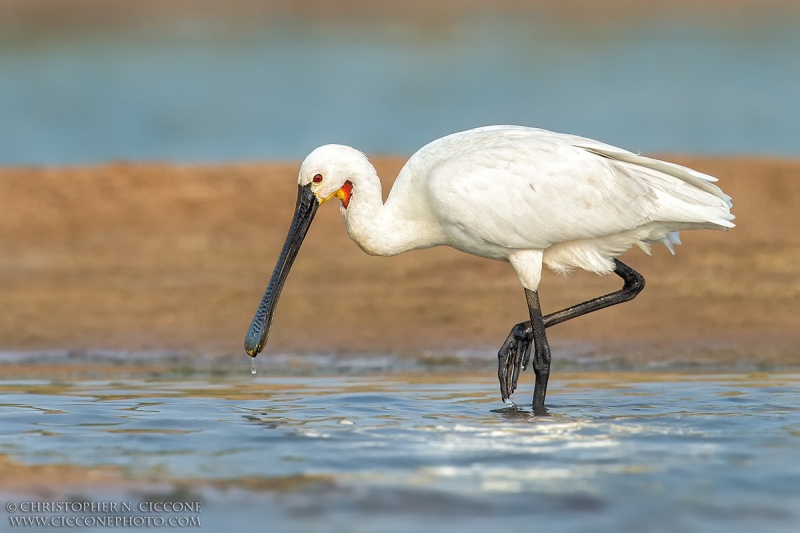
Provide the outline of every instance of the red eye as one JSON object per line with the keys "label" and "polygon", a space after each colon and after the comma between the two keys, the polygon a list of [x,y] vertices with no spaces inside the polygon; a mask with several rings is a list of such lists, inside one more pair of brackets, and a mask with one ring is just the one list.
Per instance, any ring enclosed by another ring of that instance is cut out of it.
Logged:
{"label": "red eye", "polygon": [[313,182],[315,183],[319,183],[323,180],[323,176],[320,174],[316,174],[313,178]]}

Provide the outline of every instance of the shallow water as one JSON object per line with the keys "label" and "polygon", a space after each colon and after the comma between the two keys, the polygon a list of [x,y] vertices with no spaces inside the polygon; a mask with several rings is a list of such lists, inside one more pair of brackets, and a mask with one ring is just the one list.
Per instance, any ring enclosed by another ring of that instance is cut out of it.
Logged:
{"label": "shallow water", "polygon": [[721,16],[692,22],[652,19],[631,24],[561,23],[546,18],[520,19],[488,16],[428,27],[282,22],[244,27],[177,24],[152,27],[66,32],[23,32],[0,26],[0,164],[67,164],[101,162],[111,159],[205,161],[304,157],[313,147],[332,142],[352,145],[369,153],[409,154],[431,140],[455,131],[488,124],[522,124],[593,137],[636,151],[800,155],[800,54],[800,33],[796,20],[732,22]]}
{"label": "shallow water", "polygon": [[[273,531],[478,531],[540,528],[549,531],[797,531],[800,521],[800,374],[564,373],[552,379],[548,417],[533,417],[526,408],[502,405],[493,379],[444,373],[398,372],[373,375],[269,377],[262,369],[253,377],[243,368],[242,376],[196,377],[173,380],[128,379],[60,382],[0,381],[0,452],[16,463],[119,467],[123,479],[110,488],[84,487],[70,497],[95,500],[202,499],[202,526],[208,530]],[[21,499],[28,489],[5,487],[5,500]],[[527,405],[530,393],[524,385],[516,400]]]}

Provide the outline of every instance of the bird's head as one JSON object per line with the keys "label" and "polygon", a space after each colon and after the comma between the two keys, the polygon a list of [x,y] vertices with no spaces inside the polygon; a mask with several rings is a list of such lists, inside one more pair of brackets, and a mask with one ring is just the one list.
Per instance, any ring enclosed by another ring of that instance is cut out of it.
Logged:
{"label": "bird's head", "polygon": [[344,210],[348,207],[354,188],[353,183],[356,177],[375,170],[362,152],[347,146],[331,144],[319,147],[310,153],[302,163],[298,178],[298,184],[300,188],[308,187],[320,204],[334,198],[340,199]]}
{"label": "bird's head", "polygon": [[267,341],[272,318],[284,283],[319,206],[332,198],[337,198],[341,201],[342,209],[346,211],[355,192],[353,184],[356,176],[374,169],[364,154],[350,147],[339,145],[324,145],[311,152],[302,163],[298,178],[298,193],[295,211],[286,240],[267,288],[248,331],[244,343],[247,354],[254,358],[263,349]]}

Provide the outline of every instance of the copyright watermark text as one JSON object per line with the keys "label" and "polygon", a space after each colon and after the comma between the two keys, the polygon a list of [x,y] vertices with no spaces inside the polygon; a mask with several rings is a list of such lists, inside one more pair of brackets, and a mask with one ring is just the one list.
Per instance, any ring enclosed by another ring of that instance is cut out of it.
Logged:
{"label": "copyright watermark text", "polygon": [[62,528],[83,527],[163,527],[173,528],[201,527],[200,515],[202,511],[202,503],[198,501],[193,502],[179,501],[144,501],[140,502],[120,501],[30,501],[8,501],[4,507],[9,514],[8,519],[12,527],[58,527]]}

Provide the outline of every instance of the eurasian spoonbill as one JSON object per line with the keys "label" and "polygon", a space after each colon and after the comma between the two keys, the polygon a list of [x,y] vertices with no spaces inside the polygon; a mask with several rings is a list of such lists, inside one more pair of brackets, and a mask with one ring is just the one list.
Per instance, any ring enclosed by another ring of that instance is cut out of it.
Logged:
{"label": "eurasian spoonbill", "polygon": [[[309,153],[299,169],[297,205],[290,229],[269,284],[244,341],[246,352],[253,358],[265,347],[278,298],[292,264],[319,206],[332,198],[339,199],[347,230],[353,241],[369,255],[390,256],[410,250],[445,245],[481,257],[509,262],[516,272],[525,291],[530,319],[514,326],[498,353],[498,375],[502,400],[507,401],[516,388],[520,371],[527,369],[533,347],[534,390],[533,408],[543,410],[551,358],[545,328],[634,298],[644,288],[644,277],[615,258],[636,244],[648,253],[650,243],[661,242],[672,250],[681,229],[732,229],[731,199],[713,184],[715,178],[682,166],[642,156],[595,140],[520,126],[491,126],[455,133],[429,143],[414,154],[403,167],[385,203],[377,171],[362,152],[344,145],[324,145]],[[542,317],[538,292],[543,264],[562,274],[578,267],[599,274],[615,273],[625,281],[621,290]]]}

